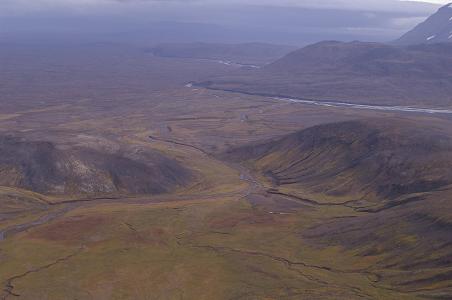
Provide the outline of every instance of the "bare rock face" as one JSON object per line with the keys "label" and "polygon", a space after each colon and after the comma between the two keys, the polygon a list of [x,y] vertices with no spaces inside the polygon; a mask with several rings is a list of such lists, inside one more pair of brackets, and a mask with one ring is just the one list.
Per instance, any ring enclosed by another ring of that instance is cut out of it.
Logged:
{"label": "bare rock face", "polygon": [[403,45],[425,44],[442,43],[446,42],[448,43],[452,42],[452,3],[451,3],[441,8],[434,14],[427,19],[427,20],[420,24],[397,40],[394,44]]}
{"label": "bare rock face", "polygon": [[98,150],[77,147],[69,149],[60,149],[50,142],[36,141],[29,141],[13,137],[0,137],[0,186],[16,187],[44,194],[64,195],[87,194],[155,194],[168,192],[189,182],[192,176],[189,170],[185,169],[176,162],[158,153],[150,153],[152,164],[143,162],[130,158],[125,154],[119,154],[105,153]]}

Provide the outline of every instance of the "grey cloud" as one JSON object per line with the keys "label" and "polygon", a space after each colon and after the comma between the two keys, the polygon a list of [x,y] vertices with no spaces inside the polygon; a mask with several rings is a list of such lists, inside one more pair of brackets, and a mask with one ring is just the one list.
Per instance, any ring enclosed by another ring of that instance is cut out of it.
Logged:
{"label": "grey cloud", "polygon": [[51,9],[90,9],[110,7],[114,7],[115,5],[122,4],[122,8],[126,5],[134,6],[141,5],[151,5],[156,4],[160,5],[164,4],[171,5],[177,4],[182,5],[203,5],[214,6],[218,5],[241,6],[249,5],[260,6],[298,7],[330,9],[357,10],[380,11],[401,11],[420,12],[432,9],[433,5],[422,2],[417,3],[408,1],[390,0],[288,0],[1,0],[0,5],[2,9],[14,10],[18,11],[21,10],[29,12],[34,11],[39,11]]}
{"label": "grey cloud", "polygon": [[383,41],[395,38],[436,10],[438,6],[433,4],[405,2],[394,0],[204,0],[0,0],[0,34],[14,36],[18,33],[25,33],[29,36],[47,35],[53,39],[58,35],[68,39],[75,36],[93,39],[128,39],[160,41],[193,41],[237,42],[256,41],[301,44],[327,39],[350,40],[357,39]]}

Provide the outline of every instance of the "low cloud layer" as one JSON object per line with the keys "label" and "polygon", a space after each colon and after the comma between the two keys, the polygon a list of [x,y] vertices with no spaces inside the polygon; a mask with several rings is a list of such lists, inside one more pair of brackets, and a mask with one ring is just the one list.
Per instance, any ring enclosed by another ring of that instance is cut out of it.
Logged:
{"label": "low cloud layer", "polygon": [[260,6],[297,7],[331,9],[354,10],[385,11],[393,11],[424,12],[432,8],[432,4],[446,4],[448,0],[405,1],[397,0],[324,0],[320,1],[316,0],[1,0],[0,5],[1,11],[15,12],[29,13],[39,11],[64,9],[71,10],[90,10],[111,8],[118,8],[125,9],[138,6],[143,7],[162,6],[162,5],[183,7],[188,5],[209,6],[243,6],[247,5]]}
{"label": "low cloud layer", "polygon": [[255,41],[302,44],[324,39],[350,40],[359,39],[381,41],[393,39],[424,19],[439,8],[439,4],[409,1],[387,0],[208,0],[1,0],[0,5],[0,35],[16,36],[15,32],[33,34],[37,32],[41,34],[68,36],[75,33],[79,36],[96,34],[96,37],[109,37],[113,36],[126,38],[134,35],[138,40],[144,36],[157,40],[178,40],[178,36],[189,40],[234,42]]}

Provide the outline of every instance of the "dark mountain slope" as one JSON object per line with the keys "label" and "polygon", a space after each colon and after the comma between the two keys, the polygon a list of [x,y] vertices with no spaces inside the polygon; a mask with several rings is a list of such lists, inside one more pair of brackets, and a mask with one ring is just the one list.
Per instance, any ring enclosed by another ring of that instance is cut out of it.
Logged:
{"label": "dark mountain slope", "polygon": [[452,3],[451,3],[441,8],[434,14],[427,19],[427,20],[420,24],[397,40],[394,43],[398,45],[430,44],[437,43],[452,42]]}
{"label": "dark mountain slope", "polygon": [[451,193],[450,189],[445,191],[438,191],[422,197],[420,201],[415,201],[389,209],[373,213],[364,214],[358,217],[338,218],[322,224],[316,224],[303,233],[303,238],[317,247],[339,247],[345,251],[370,263],[368,271],[378,275],[378,285],[392,289],[396,289],[403,292],[419,292],[426,299],[452,299],[452,275],[451,271],[452,259],[452,220]]}
{"label": "dark mountain slope", "polygon": [[[296,75],[301,75],[308,71],[315,73],[323,71],[340,72],[351,75],[383,77],[402,76],[408,76],[411,78],[429,78],[432,76],[445,76],[449,74],[452,61],[452,45],[434,46],[417,46],[402,48],[394,47],[383,44],[356,42],[346,43],[334,42],[324,42],[309,46],[300,50],[291,53],[266,67],[264,71],[279,73],[287,72]],[[443,64],[447,62],[450,64]]]}
{"label": "dark mountain slope", "polygon": [[[373,120],[368,121],[352,121],[318,126],[269,142],[231,150],[224,156],[234,161],[245,161],[272,181],[274,186],[268,193],[280,195],[312,207],[328,219],[313,224],[310,228],[300,233],[303,240],[322,250],[334,248],[344,252],[344,257],[351,255],[360,260],[362,268],[379,287],[404,292],[417,292],[429,299],[452,299],[452,234],[452,200],[451,195],[452,172],[452,138],[437,128],[422,129],[414,122],[403,121]],[[335,209],[343,212],[348,209],[347,215],[327,217]]]}
{"label": "dark mountain slope", "polygon": [[321,199],[329,199],[334,202],[339,202],[343,199],[356,200],[358,206],[375,206],[375,209],[396,204],[408,195],[429,192],[452,184],[452,139],[441,133],[418,128],[415,123],[399,122],[387,124],[382,121],[375,120],[371,121],[352,121],[313,127],[271,142],[234,149],[225,154],[227,158],[242,161],[249,161],[272,181],[276,187],[297,191],[302,195],[321,195]]}
{"label": "dark mountain slope", "polygon": [[396,47],[384,44],[355,42],[348,43],[336,42],[322,42],[293,52],[259,70],[241,70],[233,74],[212,79],[199,85],[209,88],[275,96],[280,96],[309,99],[388,105],[452,106],[452,48],[452,44],[414,46],[406,47]]}
{"label": "dark mountain slope", "polygon": [[50,142],[28,141],[12,137],[0,137],[0,186],[15,187],[45,194],[69,195],[84,194],[155,194],[169,192],[188,183],[192,177],[191,173],[176,162],[156,153],[148,153],[149,159],[152,164],[139,161],[129,158],[124,154],[113,154],[85,148],[60,149]]}

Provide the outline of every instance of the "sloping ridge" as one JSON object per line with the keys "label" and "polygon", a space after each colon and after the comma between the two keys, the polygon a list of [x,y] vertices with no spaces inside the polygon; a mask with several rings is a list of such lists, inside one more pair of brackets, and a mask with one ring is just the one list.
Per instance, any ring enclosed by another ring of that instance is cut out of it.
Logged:
{"label": "sloping ridge", "polygon": [[100,194],[156,194],[169,192],[188,183],[192,177],[191,172],[172,160],[158,153],[149,153],[149,162],[143,162],[128,158],[126,154],[119,154],[105,153],[94,149],[80,148],[61,149],[49,142],[39,141],[29,141],[16,137],[0,136],[0,186],[14,187],[28,190],[44,194],[57,195]]}
{"label": "sloping ridge", "polygon": [[[274,187],[270,192],[316,207],[325,218],[299,234],[303,240],[322,250],[334,248],[356,257],[361,261],[363,270],[376,275],[377,279],[376,285],[385,289],[403,292],[417,292],[426,299],[452,299],[452,274],[450,270],[452,254],[452,208],[451,204],[452,162],[452,138],[432,126],[426,129],[410,121],[378,120],[344,122],[313,127],[269,142],[232,149],[224,154],[225,158],[248,163],[273,181]],[[331,215],[331,209],[348,210],[350,215]]]}
{"label": "sloping ridge", "polygon": [[[413,56],[408,54],[402,49],[378,43],[362,42],[354,42],[346,43],[334,41],[325,41],[302,48],[289,54],[277,61],[265,67],[265,71],[278,73],[282,72],[299,73],[307,70],[314,71],[318,71],[323,69],[334,70],[341,68],[343,72],[348,71],[360,72],[369,70],[364,69],[364,65],[375,64],[383,64],[386,62],[396,63],[394,62],[407,63],[412,62]],[[386,71],[392,71],[391,68]]]}
{"label": "sloping ridge", "polygon": [[452,3],[442,6],[438,11],[423,22],[418,25],[413,29],[405,34],[393,43],[399,45],[429,44],[437,43],[452,42]]}
{"label": "sloping ridge", "polygon": [[388,124],[379,120],[370,121],[353,121],[317,126],[289,135],[277,140],[230,150],[225,155],[228,159],[251,162],[255,167],[272,180],[275,186],[301,190],[311,194],[333,198],[345,198],[356,200],[365,197],[366,201],[378,204],[397,199],[405,195],[427,192],[444,187],[452,183],[452,140],[440,132],[432,132],[418,128],[412,122],[399,122]]}
{"label": "sloping ridge", "polygon": [[373,77],[373,79],[388,77],[406,77],[414,78],[446,77],[450,75],[450,63],[452,63],[452,45],[415,46],[402,48],[378,43],[354,42],[346,43],[330,41],[332,42],[323,42],[298,50],[265,67],[263,71],[277,74],[282,73],[303,74],[308,71],[313,73],[320,72],[333,72],[349,76],[353,79],[352,75]]}
{"label": "sloping ridge", "polygon": [[391,105],[418,105],[427,107],[452,105],[452,43],[402,47],[376,43],[351,42],[347,43],[331,41],[327,41],[308,46],[293,52],[278,60],[258,70],[241,70],[230,74],[212,78],[208,81],[198,84],[208,88],[262,95],[345,102],[364,104]]}

